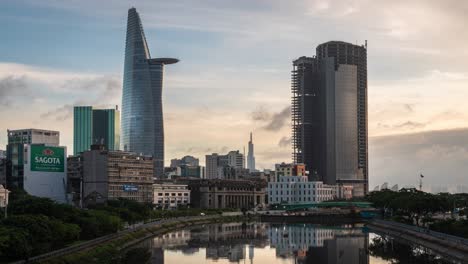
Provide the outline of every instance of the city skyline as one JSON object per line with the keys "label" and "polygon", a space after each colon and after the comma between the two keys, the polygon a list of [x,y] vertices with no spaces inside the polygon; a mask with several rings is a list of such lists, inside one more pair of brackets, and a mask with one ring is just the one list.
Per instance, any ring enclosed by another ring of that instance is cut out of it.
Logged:
{"label": "city skyline", "polygon": [[[196,5],[186,0],[187,5],[194,7],[197,12],[179,21],[175,17],[179,4],[142,2],[137,8],[141,12],[147,32],[150,49],[162,54],[181,58],[185,65],[175,65],[167,79],[167,89],[163,99],[167,105],[165,125],[167,138],[166,165],[171,158],[186,155],[193,155],[200,158],[209,153],[242,148],[246,133],[252,129],[256,135],[257,163],[260,168],[271,167],[277,162],[290,160],[291,150],[288,140],[290,133],[288,111],[290,93],[289,74],[291,61],[299,56],[312,54],[316,44],[333,39],[360,43],[369,39],[369,81],[370,187],[386,181],[402,184],[415,183],[420,171],[436,183],[440,174],[444,181],[467,183],[460,171],[464,171],[464,161],[467,157],[467,130],[453,130],[466,127],[468,110],[463,101],[467,67],[464,63],[466,54],[461,46],[443,40],[454,36],[455,32],[463,37],[467,34],[455,25],[464,24],[447,22],[430,29],[415,20],[446,18],[453,22],[464,18],[459,14],[467,7],[455,1],[451,8],[423,2],[385,4],[378,1],[366,9],[366,1],[359,1],[351,5],[341,5],[325,1],[299,2],[284,9],[280,2],[265,2],[211,5],[207,2]],[[113,7],[86,1],[67,5],[53,1],[43,1],[39,4],[31,1],[7,1],[6,7],[0,14],[4,22],[14,21],[12,29],[5,29],[7,40],[1,47],[10,51],[0,57],[0,69],[2,117],[0,144],[6,145],[6,129],[37,128],[61,131],[62,141],[72,151],[72,136],[70,110],[74,104],[96,105],[104,101],[108,102],[107,107],[119,104],[123,64],[121,53],[125,27],[125,11],[132,5],[125,1],[117,1]],[[42,30],[25,35],[44,25],[56,34],[68,30],[77,35],[66,34],[57,42],[47,39],[50,35]],[[318,20],[320,25],[337,25],[333,31],[325,32],[317,26],[305,31],[305,23]],[[364,14],[383,18],[377,24],[367,25],[357,17]],[[345,24],[350,21],[364,25],[361,31],[351,34]],[[77,41],[89,35],[96,36],[96,42],[88,43]],[[296,22],[290,18],[302,12],[307,13],[303,21]],[[38,6],[49,15],[31,14],[31,10]],[[220,18],[217,12],[224,14],[222,23],[212,23]],[[240,21],[239,14],[255,17]],[[266,21],[279,25],[274,31]],[[425,134],[411,136],[408,132],[420,132]],[[314,30],[318,38],[307,35]],[[440,94],[439,87],[444,87],[446,93]],[[37,48],[44,48],[43,54],[38,54]],[[264,47],[273,40],[279,43]],[[35,43],[36,48],[30,46],[24,43]],[[427,41],[438,35],[437,41]],[[109,31],[105,37],[98,34]],[[207,131],[204,127],[217,127]],[[92,63],[84,63],[92,57]],[[255,26],[248,22],[258,21]]]}

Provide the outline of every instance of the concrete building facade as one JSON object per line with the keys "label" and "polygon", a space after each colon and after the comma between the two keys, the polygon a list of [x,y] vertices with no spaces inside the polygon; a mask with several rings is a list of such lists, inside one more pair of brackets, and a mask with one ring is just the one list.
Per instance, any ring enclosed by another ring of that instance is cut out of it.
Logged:
{"label": "concrete building facade", "polygon": [[6,158],[0,158],[0,184],[2,184],[6,186],[6,181],[7,167],[8,162]]}
{"label": "concrete building facade", "polygon": [[17,130],[7,130],[8,141],[6,154],[7,162],[6,174],[7,184],[7,188],[17,188],[24,189],[24,150],[26,144],[44,144],[48,146],[59,146],[60,140],[60,132],[56,131],[39,129],[21,129]]}
{"label": "concrete building facade", "polygon": [[68,159],[76,164],[69,164],[75,168],[68,171],[68,177],[70,181],[77,181],[76,177],[81,177],[81,190],[73,190],[74,193],[80,193],[80,199],[83,206],[85,207],[90,204],[101,203],[111,200],[115,200],[119,198],[123,198],[136,201],[142,203],[153,203],[153,162],[152,157],[140,155],[132,152],[116,151],[107,151],[103,145],[93,145],[91,150],[82,152],[79,158],[70,158]]}
{"label": "concrete building facade", "polygon": [[206,168],[206,179],[228,179],[233,177],[229,176],[233,174],[231,168],[240,172],[244,167],[244,155],[238,151],[230,151],[225,155],[221,155],[214,153],[210,155],[206,155],[206,163],[205,161]]}
{"label": "concrete building facade", "polygon": [[260,206],[264,204],[265,200],[266,187],[267,185],[265,181],[233,180],[223,180],[215,179],[213,180],[194,180],[182,181],[183,183],[188,184],[191,194],[192,206],[199,208],[209,208],[213,209],[228,208],[252,208],[256,206]]}
{"label": "concrete building facade", "polygon": [[0,185],[0,208],[3,208],[7,206],[8,204],[9,199],[9,195],[10,191],[7,189],[1,184]]}
{"label": "concrete building facade", "polygon": [[190,203],[190,190],[188,189],[188,185],[184,184],[180,184],[168,183],[162,182],[164,183],[159,183],[153,184],[153,194],[154,198],[153,203],[156,207],[159,207],[163,209],[176,209],[180,206],[188,206]]}
{"label": "concrete building facade", "polygon": [[317,46],[317,57],[301,57],[293,62],[292,85],[292,134],[293,158],[295,163],[304,163],[309,173],[310,180],[318,180],[328,184],[336,184],[353,185],[354,196],[364,196],[368,190],[368,159],[367,114],[367,47],[355,45],[339,41],[330,41]]}
{"label": "concrete building facade", "polygon": [[323,182],[309,181],[307,176],[280,176],[278,182],[269,182],[267,191],[269,204],[283,204],[316,203],[329,200],[333,200],[335,197],[335,192],[334,187],[323,184]]}
{"label": "concrete building facade", "polygon": [[172,159],[171,162],[170,167],[174,168],[179,167],[183,165],[194,166],[199,166],[199,159],[189,155],[184,157],[180,159]]}
{"label": "concrete building facade", "polygon": [[43,144],[25,144],[24,149],[23,164],[24,170],[23,189],[31,195],[39,197],[48,198],[60,203],[68,203],[67,186],[67,148],[59,146],[50,146]]}
{"label": "concrete building facade", "polygon": [[277,178],[277,181],[279,181],[279,177],[282,176],[306,176],[306,168],[304,164],[284,163],[284,162],[279,164],[275,164],[275,170]]}

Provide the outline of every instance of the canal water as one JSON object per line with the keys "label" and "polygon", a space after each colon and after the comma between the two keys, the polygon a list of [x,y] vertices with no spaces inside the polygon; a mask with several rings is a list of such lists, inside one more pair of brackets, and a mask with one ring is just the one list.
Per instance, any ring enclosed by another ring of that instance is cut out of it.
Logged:
{"label": "canal water", "polygon": [[172,232],[146,240],[122,254],[123,263],[185,264],[200,263],[239,263],[258,264],[293,263],[328,264],[382,264],[393,263],[430,264],[435,263],[440,264],[457,263],[434,253],[430,250],[417,245],[412,245],[370,232],[362,225],[342,225],[332,226],[308,224],[234,223],[198,226]]}

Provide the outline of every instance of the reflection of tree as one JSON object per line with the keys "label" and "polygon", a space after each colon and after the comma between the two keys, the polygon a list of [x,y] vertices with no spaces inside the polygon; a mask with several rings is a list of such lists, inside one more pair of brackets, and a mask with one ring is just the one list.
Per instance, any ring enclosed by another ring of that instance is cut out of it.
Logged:
{"label": "reflection of tree", "polygon": [[148,248],[133,248],[127,251],[122,259],[121,263],[130,264],[136,263],[140,263],[144,264],[150,262],[151,254],[151,253]]}
{"label": "reflection of tree", "polygon": [[373,238],[371,243],[368,248],[370,255],[381,258],[395,264],[411,263],[416,264],[446,264],[451,263],[435,256],[428,250],[419,246],[415,245],[411,245],[397,242],[387,237],[378,237]]}

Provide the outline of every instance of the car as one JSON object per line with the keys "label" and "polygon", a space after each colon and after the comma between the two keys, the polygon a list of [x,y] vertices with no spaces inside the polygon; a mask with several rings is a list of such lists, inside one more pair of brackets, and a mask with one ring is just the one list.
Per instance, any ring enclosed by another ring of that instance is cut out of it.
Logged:
{"label": "car", "polygon": [[200,216],[205,216],[205,213],[200,213]]}

